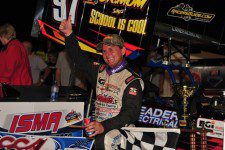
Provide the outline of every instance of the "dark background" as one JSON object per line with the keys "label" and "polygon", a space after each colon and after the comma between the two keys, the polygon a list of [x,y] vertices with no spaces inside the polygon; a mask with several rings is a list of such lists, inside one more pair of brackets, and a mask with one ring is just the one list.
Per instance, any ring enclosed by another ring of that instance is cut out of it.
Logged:
{"label": "dark background", "polygon": [[17,35],[18,39],[22,40],[29,39],[32,27],[34,15],[35,13],[37,0],[3,0],[5,1],[1,1],[0,8],[0,23],[1,25],[7,22],[13,25],[15,28],[17,32]]}
{"label": "dark background", "polygon": [[[39,33],[39,37],[33,37],[31,36],[31,32],[35,15],[37,4],[38,2],[43,0],[24,0],[20,1],[14,0],[4,0],[6,1],[1,1],[0,6],[0,25],[7,23],[9,23],[14,26],[17,34],[17,39],[21,41],[23,41],[27,40],[32,42],[33,44],[33,51],[44,50],[42,51],[47,51],[47,43],[49,40],[45,37],[40,34]],[[55,45],[59,45],[57,43],[53,42],[51,42]],[[0,48],[2,46],[0,41]]]}
{"label": "dark background", "polygon": [[[162,31],[158,34],[156,35],[161,36],[164,34],[167,34],[163,36],[168,39],[170,35],[174,41],[180,41],[185,44],[187,44],[190,39],[191,52],[194,53],[199,51],[197,50],[202,50],[209,51],[214,53],[221,54],[225,55],[224,48],[225,50],[225,45],[224,47],[225,41],[225,8],[224,1],[222,0],[216,0],[218,1],[210,0],[199,1],[193,0],[189,0],[185,1],[181,0],[161,0],[158,9],[157,21],[161,23],[168,24],[166,25],[177,27],[190,32],[198,34],[201,36],[201,39],[194,40],[193,38],[184,35],[180,35],[176,33],[169,30],[165,32],[167,30]],[[172,7],[176,6],[178,4],[182,4],[180,3],[189,4],[193,9],[193,11],[205,13],[215,14],[215,16],[212,20],[211,22],[207,22],[199,21],[194,20],[186,21],[180,18],[168,16],[167,15],[168,10]],[[219,43],[221,44],[214,44],[210,41],[214,41],[213,40]],[[159,31],[160,32],[160,28]]]}

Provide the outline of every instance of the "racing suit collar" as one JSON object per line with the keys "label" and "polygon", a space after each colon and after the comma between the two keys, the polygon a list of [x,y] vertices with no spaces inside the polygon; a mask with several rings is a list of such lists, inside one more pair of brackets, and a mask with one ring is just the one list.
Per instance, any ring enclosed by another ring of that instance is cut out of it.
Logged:
{"label": "racing suit collar", "polygon": [[127,65],[127,63],[124,59],[122,62],[115,67],[114,68],[110,68],[109,65],[106,69],[107,74],[108,72],[108,75],[111,75],[115,73],[119,72],[124,69]]}

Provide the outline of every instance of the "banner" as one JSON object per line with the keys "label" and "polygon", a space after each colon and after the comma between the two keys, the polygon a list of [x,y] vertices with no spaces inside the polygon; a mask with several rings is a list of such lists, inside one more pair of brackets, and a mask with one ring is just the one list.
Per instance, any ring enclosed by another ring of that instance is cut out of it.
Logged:
{"label": "banner", "polygon": [[206,135],[210,137],[213,137],[223,139],[224,137],[224,121],[217,120],[204,118],[198,118],[197,121],[197,128],[203,128],[208,129],[213,131],[211,132],[207,132],[207,134]]}
{"label": "banner", "polygon": [[44,135],[67,136],[72,136],[83,137],[83,130],[80,128],[75,128],[69,127],[72,125],[77,127],[82,126],[83,122],[84,114],[84,102],[18,102],[1,102],[0,109],[0,131],[18,134],[16,133],[23,133],[37,135]]}
{"label": "banner", "polygon": [[[206,134],[207,138],[205,139],[207,144],[207,149],[212,150],[221,150],[225,148],[224,145],[224,121],[217,120],[205,118],[198,118],[196,123],[196,127],[199,129],[211,130],[211,132],[207,132]],[[190,146],[190,137],[189,133],[185,132],[184,133],[186,134],[181,134],[181,136],[179,138],[177,149],[183,150],[188,149],[186,148]],[[201,142],[202,138],[199,132],[197,132],[195,142],[196,140],[196,147],[197,149],[201,147]]]}
{"label": "banner", "polygon": [[[164,0],[160,2],[160,7],[157,16],[157,21],[154,35],[168,39],[170,38],[173,40],[188,44],[190,43],[192,51],[192,47],[201,46],[197,48],[193,48],[193,52],[201,50],[205,50],[210,48],[213,50],[218,46],[221,41],[220,37],[222,32],[222,28],[217,28],[224,25],[220,20],[222,19],[220,13],[224,8],[218,6],[221,1],[216,1],[208,0],[202,1],[200,4],[198,1],[186,0],[187,1],[179,0],[174,1],[168,0]],[[217,32],[219,34],[213,34]]]}
{"label": "banner", "polygon": [[118,1],[107,1],[101,0],[97,1],[91,0],[78,0],[47,0],[45,5],[45,9],[42,20],[43,21],[55,28],[58,29],[59,25],[62,20],[67,19],[69,15],[71,15],[74,31],[77,36],[79,36],[79,41],[83,42],[88,46],[95,49],[97,43],[98,43],[108,34],[120,34],[124,38],[125,42],[125,46],[128,52],[127,53],[131,54],[134,52],[146,49],[150,47],[150,40],[152,36],[155,19],[155,15],[156,3],[154,0],[147,0],[139,1],[141,0],[125,1],[120,0]]}
{"label": "banner", "polygon": [[91,150],[92,146],[93,146],[94,140],[92,139],[88,139],[84,137],[64,137],[58,136],[60,137],[50,136],[39,136],[20,134],[11,134],[4,132],[0,132],[0,149],[7,149],[26,150],[30,149],[35,150],[69,150],[73,149],[86,150]]}
{"label": "banner", "polygon": [[139,120],[138,122],[142,124],[144,126],[150,126],[171,128],[177,128],[178,126],[178,121],[177,112],[173,110],[170,107],[170,109],[157,106],[147,106],[143,105],[141,109],[141,114],[140,112]]}

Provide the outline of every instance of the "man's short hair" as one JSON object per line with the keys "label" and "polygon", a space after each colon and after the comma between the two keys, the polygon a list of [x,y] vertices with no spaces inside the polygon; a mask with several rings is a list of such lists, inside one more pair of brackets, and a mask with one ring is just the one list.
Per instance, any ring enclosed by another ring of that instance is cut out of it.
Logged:
{"label": "man's short hair", "polygon": [[16,32],[14,27],[10,24],[6,23],[7,24],[2,24],[4,25],[0,26],[0,36],[2,36],[9,40],[15,38],[16,38]]}

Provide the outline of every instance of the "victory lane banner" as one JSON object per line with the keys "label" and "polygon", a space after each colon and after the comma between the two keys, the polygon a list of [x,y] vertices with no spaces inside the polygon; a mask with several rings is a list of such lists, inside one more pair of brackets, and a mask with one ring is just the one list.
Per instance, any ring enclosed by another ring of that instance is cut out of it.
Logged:
{"label": "victory lane banner", "polygon": [[140,126],[151,127],[161,127],[174,128],[178,128],[178,118],[177,113],[176,111],[169,108],[167,108],[159,106],[153,106],[155,105],[150,106],[146,105],[142,105],[140,114],[138,122],[142,125]]}
{"label": "victory lane banner", "polygon": [[84,137],[75,137],[47,136],[41,136],[21,134],[12,134],[4,132],[0,132],[0,149],[13,149],[20,150],[24,149],[43,150],[62,150],[77,149],[81,150],[83,149],[87,150],[91,150],[92,146],[93,146],[94,140],[92,139],[88,139]]}
{"label": "victory lane banner", "polygon": [[125,47],[132,52],[139,51],[146,49],[150,47],[150,38],[152,37],[153,29],[155,22],[155,16],[157,5],[155,0],[131,0],[127,1],[119,0],[115,1],[111,0],[110,1],[100,0],[50,0],[45,0],[45,9],[43,14],[42,21],[55,28],[58,29],[59,25],[62,20],[67,19],[70,14],[71,16],[74,31],[76,35],[80,37],[79,41],[81,40],[88,46],[94,49],[96,48],[96,44],[100,42],[107,34],[119,34],[122,36],[129,47]]}
{"label": "victory lane banner", "polygon": [[198,118],[197,121],[197,128],[202,128],[204,127],[205,129],[212,130],[211,132],[207,132],[207,134],[205,134],[209,137],[213,137],[223,139],[224,137],[224,121],[217,120],[204,118]]}
{"label": "victory lane banner", "polygon": [[[65,38],[59,30],[40,20],[38,20],[39,26],[40,24],[41,33],[48,38],[60,44],[65,45]],[[84,43],[87,43],[87,40],[84,39],[79,36],[76,36],[77,40],[78,38],[78,43],[82,50],[89,52],[94,53],[101,55],[101,52],[99,52],[90,46]],[[136,51],[138,47],[137,47],[126,42],[124,44],[125,48],[126,46],[126,51],[125,56],[131,58],[135,58],[140,54]],[[92,44],[90,44],[94,47],[96,47],[96,45]],[[139,49],[142,50],[144,49]]]}
{"label": "victory lane banner", "polygon": [[78,127],[83,125],[84,107],[84,102],[58,102],[54,103],[38,102],[19,102],[21,103],[13,102],[1,102],[0,109],[0,131],[2,131],[14,134],[22,134],[20,133],[26,134],[41,135],[68,136],[83,137],[83,130],[80,128],[69,127],[72,126],[78,126]]}

